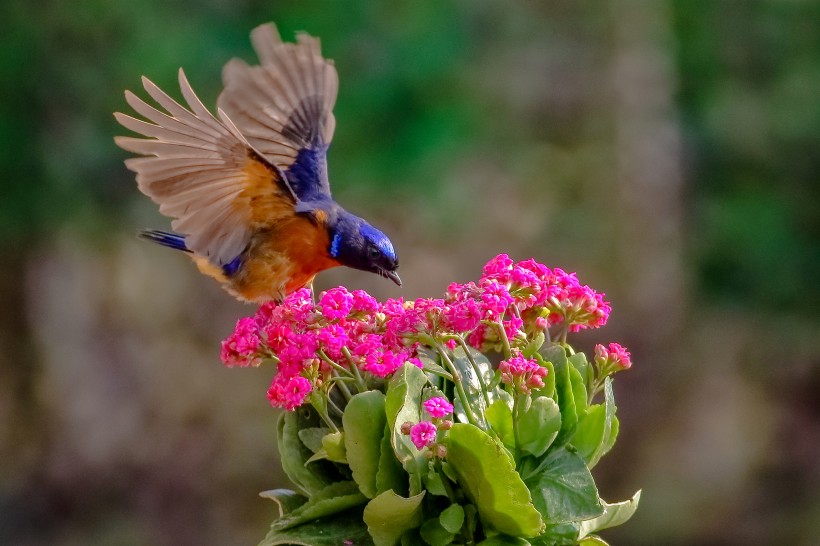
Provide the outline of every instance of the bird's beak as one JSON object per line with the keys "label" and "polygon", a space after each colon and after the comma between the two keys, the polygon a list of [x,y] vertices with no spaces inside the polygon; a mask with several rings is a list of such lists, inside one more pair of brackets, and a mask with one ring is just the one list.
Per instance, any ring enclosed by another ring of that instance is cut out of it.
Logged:
{"label": "bird's beak", "polygon": [[390,279],[396,284],[401,287],[402,283],[402,282],[398,274],[394,271],[386,271],[385,273],[386,277]]}

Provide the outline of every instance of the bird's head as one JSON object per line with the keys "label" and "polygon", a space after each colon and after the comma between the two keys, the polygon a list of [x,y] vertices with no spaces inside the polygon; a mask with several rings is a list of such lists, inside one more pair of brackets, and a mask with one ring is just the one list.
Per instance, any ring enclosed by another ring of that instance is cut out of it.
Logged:
{"label": "bird's head", "polygon": [[365,221],[348,213],[341,216],[330,231],[331,240],[329,254],[343,265],[353,268],[374,273],[389,279],[401,287],[401,281],[396,271],[399,265],[397,256],[390,240],[384,233],[369,224]]}

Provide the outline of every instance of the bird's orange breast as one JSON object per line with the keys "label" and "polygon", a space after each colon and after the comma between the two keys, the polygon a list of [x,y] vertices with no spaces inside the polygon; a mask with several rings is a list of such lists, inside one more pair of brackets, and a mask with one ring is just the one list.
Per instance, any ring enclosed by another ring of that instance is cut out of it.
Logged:
{"label": "bird's orange breast", "polygon": [[282,299],[288,294],[310,284],[317,273],[342,264],[328,255],[329,237],[327,229],[302,216],[295,216],[270,229],[260,231],[252,240],[240,270],[227,280],[229,290],[245,300],[257,302]]}

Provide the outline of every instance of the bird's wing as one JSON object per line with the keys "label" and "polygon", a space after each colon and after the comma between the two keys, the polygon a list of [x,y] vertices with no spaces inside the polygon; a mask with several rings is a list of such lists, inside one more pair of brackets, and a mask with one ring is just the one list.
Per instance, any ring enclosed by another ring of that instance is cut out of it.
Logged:
{"label": "bird's wing", "polygon": [[218,99],[218,106],[226,112],[249,142],[270,161],[283,169],[298,198],[303,201],[315,201],[330,197],[326,163],[326,152],[333,136],[335,121],[332,111],[338,91],[338,75],[332,62],[321,57],[319,40],[304,33],[297,34],[297,43],[283,43],[274,24],[270,23],[255,28],[251,34],[251,40],[260,60],[260,65],[251,66],[239,59],[232,59],[223,69],[224,89]]}
{"label": "bird's wing", "polygon": [[179,71],[179,84],[189,110],[172,99],[147,78],[143,78],[144,89],[165,112],[158,110],[126,90],[126,100],[147,122],[118,112],[114,115],[121,125],[147,138],[116,137],[115,141],[121,148],[143,156],[126,160],[126,166],[137,174],[136,178],[140,190],[160,205],[160,213],[173,218],[172,228],[185,235],[185,245],[197,254],[206,257],[217,266],[228,263],[244,251],[254,230],[295,214],[296,198],[280,170],[255,151],[228,117],[220,110],[218,118],[213,116],[196,96],[182,70]]}

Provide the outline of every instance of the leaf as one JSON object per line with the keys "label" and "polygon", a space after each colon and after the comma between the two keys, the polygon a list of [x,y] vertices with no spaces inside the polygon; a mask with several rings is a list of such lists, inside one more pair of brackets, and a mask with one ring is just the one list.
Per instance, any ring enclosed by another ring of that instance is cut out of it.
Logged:
{"label": "leaf", "polygon": [[381,443],[387,422],[385,412],[385,395],[379,391],[373,390],[360,393],[352,397],[345,408],[342,420],[344,431],[344,445],[347,455],[347,461],[352,472],[352,477],[366,497],[371,498],[377,496],[377,476],[381,451]]}
{"label": "leaf", "polygon": [[545,532],[537,538],[531,540],[532,546],[573,546],[577,544],[578,530],[578,525],[575,523],[565,523],[556,525],[547,525]]}
{"label": "leaf", "polygon": [[443,528],[449,532],[454,534],[461,530],[464,523],[465,515],[464,508],[457,504],[453,504],[443,511],[439,517],[439,520]]}
{"label": "leaf", "polygon": [[330,432],[322,438],[322,447],[328,460],[344,464],[348,464],[346,448],[346,435],[344,431],[340,431],[336,432]]}
{"label": "leaf", "polygon": [[525,482],[532,495],[533,504],[549,524],[565,523],[593,518],[603,514],[603,508],[593,479],[582,458],[565,447],[551,452],[542,460],[536,472],[527,477]]}
{"label": "leaf", "polygon": [[576,412],[576,407],[570,375],[570,370],[573,370],[565,358],[562,361],[554,362],[556,379],[556,393],[561,415],[561,427],[558,435],[554,442],[554,446],[558,447],[566,443],[573,436],[578,420],[578,416]]}
{"label": "leaf", "polygon": [[274,522],[271,527],[274,530],[285,530],[306,522],[338,513],[367,502],[367,499],[361,493],[354,481],[340,481],[332,484],[317,492],[304,504]]}
{"label": "leaf", "polygon": [[486,539],[480,542],[477,546],[529,546],[532,544],[523,538],[500,534]]}
{"label": "leaf", "polygon": [[[472,409],[480,427],[485,430],[489,427],[485,417],[488,405],[476,369],[471,363],[462,347],[457,347],[452,353],[452,362],[461,378],[462,384],[467,398],[467,402]],[[471,348],[470,355],[481,374],[481,378],[485,386],[489,385],[492,380],[494,374],[491,363],[483,354]],[[454,411],[459,421],[469,422],[463,406],[464,402],[457,395],[454,400]],[[494,397],[488,392],[487,397],[492,402]]]}
{"label": "leaf", "polygon": [[425,521],[422,525],[419,531],[421,537],[425,543],[431,546],[445,546],[451,543],[454,538],[454,534],[446,530],[441,524],[438,518],[435,518]]}
{"label": "leaf", "polygon": [[276,489],[264,491],[259,493],[260,497],[269,499],[274,501],[278,508],[280,518],[291,512],[306,502],[308,498],[291,490],[285,489]]}
{"label": "leaf", "polygon": [[588,403],[588,396],[585,382],[580,373],[574,366],[568,364],[567,368],[573,393],[573,397],[576,409],[576,413],[579,418],[583,415],[586,410]]}
{"label": "leaf", "polygon": [[515,443],[512,412],[505,400],[497,399],[490,406],[486,411],[486,418],[492,429],[502,441],[506,447],[512,451],[515,451]]}
{"label": "leaf", "polygon": [[522,351],[522,355],[526,358],[533,358],[533,357],[543,345],[545,341],[545,336],[543,331],[537,334],[527,345]]}
{"label": "leaf", "polygon": [[405,498],[398,495],[391,490],[380,494],[371,500],[364,509],[363,519],[375,545],[380,546],[391,546],[396,544],[405,532],[418,526],[422,523],[422,511],[421,502],[425,495],[424,492],[409,498]]}
{"label": "leaf", "polygon": [[385,425],[383,435],[380,444],[380,454],[376,479],[376,483],[377,495],[392,489],[400,495],[406,495],[408,492],[408,483],[407,476],[401,464],[396,457],[391,444],[390,426]]}
{"label": "leaf", "polygon": [[407,468],[407,464],[418,456],[419,452],[412,443],[409,437],[401,433],[400,427],[405,422],[417,423],[420,419],[420,402],[422,390],[427,381],[423,371],[411,364],[405,363],[391,378],[388,383],[385,404],[386,419],[391,431],[391,444],[397,458]]}
{"label": "leaf", "polygon": [[578,542],[578,546],[609,546],[609,544],[601,538],[593,535],[594,536],[589,536],[583,539]]}
{"label": "leaf", "polygon": [[443,479],[441,475],[431,468],[423,477],[423,481],[425,488],[431,495],[442,496],[447,496],[447,491],[443,483]]}
{"label": "leaf", "polygon": [[311,427],[307,428],[298,429],[298,437],[302,443],[315,453],[322,448],[321,442],[323,437],[330,432],[330,429],[323,427]]}
{"label": "leaf", "polygon": [[477,427],[464,423],[455,423],[449,432],[447,460],[458,476],[458,481],[467,496],[476,507],[482,520],[486,525],[504,533],[516,536],[537,536],[540,532],[544,524],[537,510],[533,507],[529,491],[515,470],[514,464],[507,451],[502,445]]}
{"label": "leaf", "polygon": [[583,538],[595,532],[605,529],[621,525],[630,519],[638,507],[641,495],[640,489],[630,500],[612,504],[604,503],[604,513],[596,518],[580,522],[580,528],[579,538]]}
{"label": "leaf", "polygon": [[604,385],[605,403],[590,406],[586,413],[579,421],[574,435],[571,441],[573,446],[578,450],[578,454],[584,458],[589,468],[593,468],[604,454],[611,449],[618,431],[618,426],[616,424],[613,436],[613,425],[616,410],[611,378],[607,377]]}
{"label": "leaf", "polygon": [[285,530],[271,530],[258,546],[281,546],[286,545],[309,546],[338,546],[342,544],[354,544],[358,546],[366,546],[374,544],[362,519],[362,510],[350,510],[332,516],[307,523]]}
{"label": "leaf", "polygon": [[568,358],[568,361],[577,369],[585,384],[588,386],[590,381],[591,368],[586,356],[583,352],[578,352]]}
{"label": "leaf", "polygon": [[555,393],[555,389],[556,379],[554,366],[551,362],[546,360],[537,352],[534,357],[542,367],[546,367],[548,371],[543,380],[545,386],[534,392],[533,396],[538,397],[542,396],[553,397]]}
{"label": "leaf", "polygon": [[299,424],[299,418],[296,412],[285,412],[280,417],[278,429],[278,446],[282,468],[286,474],[296,486],[309,496],[314,494],[333,482],[334,478],[321,465],[330,463],[314,462],[306,464],[312,453],[301,441],[298,436]]}
{"label": "leaf", "polygon": [[539,457],[545,452],[555,439],[561,427],[561,416],[559,407],[550,397],[540,397],[532,400],[530,407],[519,416],[519,444],[518,448],[522,451]]}

